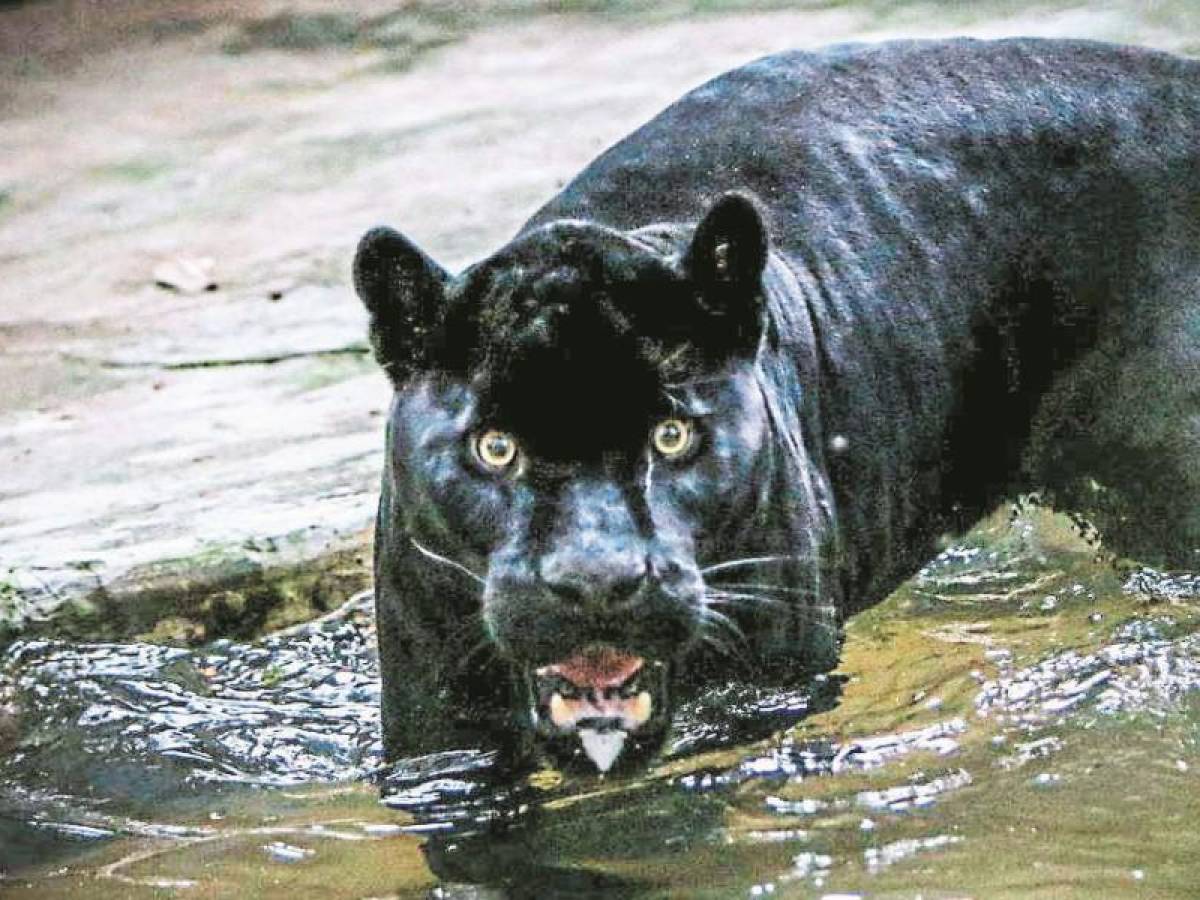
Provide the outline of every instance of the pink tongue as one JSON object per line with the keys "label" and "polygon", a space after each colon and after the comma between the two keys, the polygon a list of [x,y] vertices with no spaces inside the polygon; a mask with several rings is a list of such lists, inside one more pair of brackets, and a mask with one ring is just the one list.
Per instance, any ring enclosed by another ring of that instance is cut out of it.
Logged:
{"label": "pink tongue", "polygon": [[642,668],[644,660],[640,657],[608,647],[592,647],[559,662],[546,667],[542,671],[548,674],[555,674],[576,686],[602,689],[621,686]]}

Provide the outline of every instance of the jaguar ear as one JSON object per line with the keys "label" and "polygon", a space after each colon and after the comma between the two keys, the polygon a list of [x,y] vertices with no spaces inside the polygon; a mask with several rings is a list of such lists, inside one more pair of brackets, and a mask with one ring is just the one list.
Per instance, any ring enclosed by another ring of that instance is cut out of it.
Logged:
{"label": "jaguar ear", "polygon": [[764,222],[755,202],[745,194],[730,191],[714,202],[696,229],[683,261],[686,275],[698,289],[700,306],[710,319],[711,335],[730,350],[754,350],[761,335],[762,277],[767,259],[768,239]]}
{"label": "jaguar ear", "polygon": [[729,192],[716,200],[696,229],[685,259],[688,275],[703,288],[727,288],[757,291],[766,261],[768,241],[765,227],[755,202],[743,193]]}
{"label": "jaguar ear", "polygon": [[354,286],[370,317],[370,338],[376,359],[397,387],[410,374],[427,366],[428,339],[440,322],[445,306],[445,287],[450,277],[443,269],[400,233],[390,228],[378,227],[367,232],[359,242],[353,265]]}

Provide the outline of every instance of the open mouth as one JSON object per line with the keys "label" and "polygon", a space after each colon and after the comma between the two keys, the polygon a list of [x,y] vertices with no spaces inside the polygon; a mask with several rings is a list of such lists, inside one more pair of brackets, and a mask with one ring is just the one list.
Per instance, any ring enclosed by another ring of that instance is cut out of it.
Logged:
{"label": "open mouth", "polygon": [[551,737],[578,738],[578,747],[601,774],[607,773],[622,755],[631,736],[643,731],[652,720],[661,719],[666,707],[666,665],[607,645],[593,645],[559,661],[538,668],[534,674],[534,686],[537,699],[536,715],[539,731]]}

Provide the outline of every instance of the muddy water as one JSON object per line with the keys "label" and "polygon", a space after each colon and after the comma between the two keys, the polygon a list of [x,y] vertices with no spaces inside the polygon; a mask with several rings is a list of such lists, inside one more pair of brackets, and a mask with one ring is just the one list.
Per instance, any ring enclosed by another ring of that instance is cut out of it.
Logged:
{"label": "muddy water", "polygon": [[1119,575],[1049,517],[1034,515],[1011,525],[1002,517],[947,551],[884,604],[851,623],[842,668],[835,678],[774,695],[729,685],[680,715],[668,757],[639,777],[578,780],[547,769],[516,780],[499,775],[482,752],[453,750],[383,769],[379,759],[376,674],[368,601],[358,597],[328,619],[248,645],[221,642],[193,651],[146,645],[69,645],[46,641],[18,643],[0,661],[0,681],[18,718],[0,733],[0,864],[3,896],[553,897],[574,896],[822,897],[1196,896],[1200,870],[1200,610],[1195,579]]}

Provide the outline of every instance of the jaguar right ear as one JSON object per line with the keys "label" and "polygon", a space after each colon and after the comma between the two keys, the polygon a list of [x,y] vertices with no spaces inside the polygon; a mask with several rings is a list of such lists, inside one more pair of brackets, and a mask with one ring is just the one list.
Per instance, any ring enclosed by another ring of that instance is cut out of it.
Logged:
{"label": "jaguar right ear", "polygon": [[388,227],[378,227],[367,232],[359,242],[353,265],[354,286],[370,317],[370,340],[376,359],[397,387],[413,372],[428,367],[428,339],[440,323],[445,307],[445,287],[450,277],[443,269],[400,233]]}

